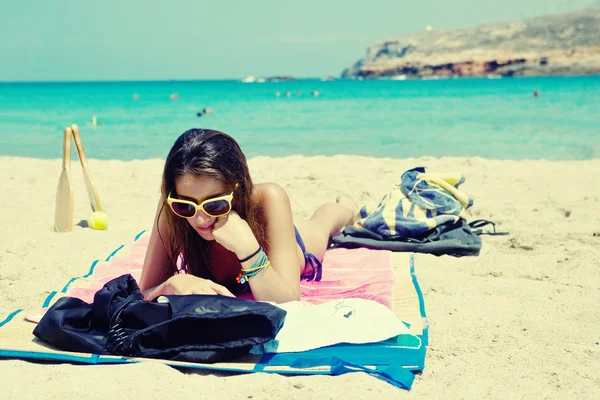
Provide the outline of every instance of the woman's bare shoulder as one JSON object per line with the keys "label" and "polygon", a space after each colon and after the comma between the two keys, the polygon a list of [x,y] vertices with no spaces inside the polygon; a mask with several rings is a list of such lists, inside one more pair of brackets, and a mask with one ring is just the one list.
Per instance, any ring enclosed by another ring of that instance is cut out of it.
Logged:
{"label": "woman's bare shoulder", "polygon": [[290,201],[287,193],[281,185],[275,183],[270,182],[266,183],[254,184],[255,189],[253,196],[253,201],[255,205],[265,216],[269,215],[273,216],[279,214],[278,210],[286,211],[290,209]]}
{"label": "woman's bare shoulder", "polygon": [[270,182],[254,184],[255,191],[254,192],[255,201],[256,201],[262,204],[266,204],[279,201],[283,199],[287,199],[288,195],[284,188],[280,185],[276,183]]}

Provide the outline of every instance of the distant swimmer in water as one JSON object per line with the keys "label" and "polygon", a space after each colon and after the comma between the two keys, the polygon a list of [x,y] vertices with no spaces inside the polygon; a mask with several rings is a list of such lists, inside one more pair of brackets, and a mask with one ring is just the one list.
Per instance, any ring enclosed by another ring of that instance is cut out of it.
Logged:
{"label": "distant swimmer in water", "polygon": [[535,98],[539,97],[539,92],[538,90],[534,90],[533,94]]}
{"label": "distant swimmer in water", "polygon": [[317,90],[313,90],[311,93],[312,96],[317,97],[319,96],[319,91]]}
{"label": "distant swimmer in water", "polygon": [[173,93],[169,96],[170,100],[177,100],[179,97],[180,96],[176,93]]}
{"label": "distant swimmer in water", "polygon": [[95,114],[92,116],[91,125],[94,127],[98,126],[96,125],[100,125],[103,123],[98,121],[97,122],[97,117]]}
{"label": "distant swimmer in water", "polygon": [[204,108],[203,110],[197,113],[197,117],[202,117],[204,115],[208,115],[212,114],[213,110],[210,108]]}

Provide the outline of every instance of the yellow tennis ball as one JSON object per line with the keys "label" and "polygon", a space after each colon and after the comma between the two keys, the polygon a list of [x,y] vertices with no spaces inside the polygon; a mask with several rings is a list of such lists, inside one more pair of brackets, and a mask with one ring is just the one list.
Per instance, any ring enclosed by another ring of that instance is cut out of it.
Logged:
{"label": "yellow tennis ball", "polygon": [[88,226],[92,229],[99,230],[103,230],[107,229],[108,225],[108,216],[102,212],[99,211],[95,211],[88,220]]}

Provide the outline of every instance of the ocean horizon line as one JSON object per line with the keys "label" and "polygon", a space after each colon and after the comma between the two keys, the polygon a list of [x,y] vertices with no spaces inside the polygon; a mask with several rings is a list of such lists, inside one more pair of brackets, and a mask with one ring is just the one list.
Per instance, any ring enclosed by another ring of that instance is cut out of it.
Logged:
{"label": "ocean horizon line", "polygon": [[[408,78],[405,80],[396,80],[389,78],[363,79],[347,78],[331,75],[305,77],[289,75],[266,75],[257,77],[267,78],[281,76],[289,76],[294,79],[289,80],[258,82],[241,82],[245,77],[229,78],[211,78],[189,79],[145,79],[141,80],[131,79],[115,79],[67,80],[0,80],[0,85],[39,84],[109,84],[135,83],[137,84],[150,83],[169,83],[220,82],[232,82],[262,84],[269,83],[287,83],[297,81],[324,81],[323,78],[327,76],[328,80],[365,82],[384,81],[394,81],[399,83],[410,81],[437,81],[441,80],[445,81],[460,80],[485,80],[490,78],[486,76],[438,77],[434,79],[412,78]],[[600,77],[600,74],[579,74],[545,75],[513,76],[504,76],[496,77],[496,79],[515,80],[540,79],[567,78],[587,78]]]}
{"label": "ocean horizon line", "polygon": [[[471,160],[476,159],[485,161],[504,162],[537,162],[560,163],[569,163],[573,162],[582,163],[599,161],[600,157],[596,157],[585,159],[559,159],[537,158],[520,158],[522,159],[510,158],[486,157],[477,155],[461,156],[448,155],[438,156],[422,155],[410,157],[397,157],[383,156],[365,155],[353,153],[340,153],[329,155],[313,155],[295,154],[276,156],[278,155],[256,155],[246,156],[247,161],[259,158],[282,159],[301,157],[308,159],[321,158],[333,158],[346,157],[383,160],[415,160],[419,161],[438,160],[448,159],[449,160]],[[87,157],[87,160],[92,160],[95,162],[113,162],[117,161],[127,163],[145,161],[166,161],[166,157],[133,158],[131,159],[105,158]],[[42,157],[0,154],[0,160],[5,159],[40,160],[62,162],[62,157]],[[78,164],[80,160],[74,151],[71,157],[71,162]]]}
{"label": "ocean horizon line", "polygon": [[[238,77],[236,78],[212,78],[190,79],[145,79],[141,80],[131,79],[113,79],[69,80],[0,80],[0,84],[34,84],[47,83],[51,84],[60,83],[70,84],[71,83],[130,83],[163,83],[176,82],[180,83],[201,82],[241,82],[244,77]],[[320,80],[324,77],[319,76],[311,77],[299,77],[291,75],[265,75],[264,77],[289,76],[293,76],[293,80],[302,81]],[[353,79],[334,77],[337,80],[356,80]],[[277,82],[249,82],[252,83],[279,83]],[[331,75],[323,75],[327,77]],[[262,74],[258,77],[263,77]]]}

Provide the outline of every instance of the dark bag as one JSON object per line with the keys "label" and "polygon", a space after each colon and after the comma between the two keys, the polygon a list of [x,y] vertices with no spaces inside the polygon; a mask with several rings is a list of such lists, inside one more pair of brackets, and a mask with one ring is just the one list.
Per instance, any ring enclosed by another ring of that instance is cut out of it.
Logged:
{"label": "dark bag", "polygon": [[93,305],[76,298],[65,297],[58,300],[46,313],[33,331],[34,335],[41,340],[64,350],[107,355],[156,358],[181,361],[210,363],[228,360],[248,353],[253,346],[264,343],[274,338],[282,327],[286,314],[285,310],[267,303],[214,295],[163,296],[168,302],[145,301],[134,278],[128,274],[109,281],[95,295]]}
{"label": "dark bag", "polygon": [[[494,223],[486,220],[479,220],[468,223],[460,218],[457,222],[442,224],[418,237],[398,238],[389,238],[363,228],[358,228],[351,226],[345,227],[343,231],[332,239],[333,247],[355,248],[360,247],[375,249],[382,249],[400,252],[408,252],[429,253],[437,256],[448,255],[457,257],[468,256],[478,256],[482,246],[482,242],[479,236],[483,234],[494,235],[505,235],[507,232],[496,232]],[[482,227],[492,224],[494,232],[483,231]]]}

